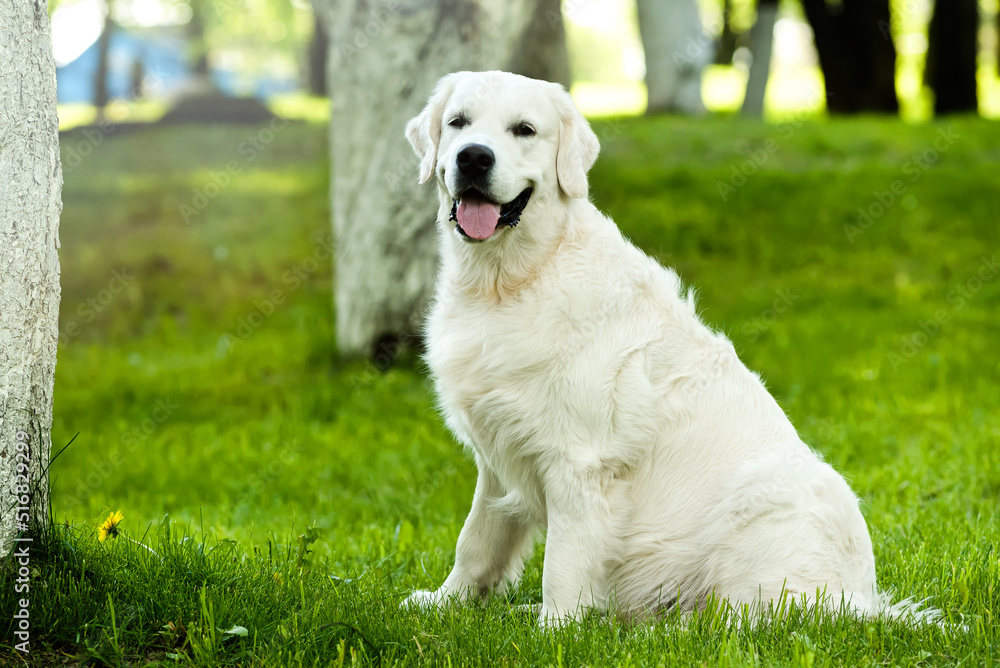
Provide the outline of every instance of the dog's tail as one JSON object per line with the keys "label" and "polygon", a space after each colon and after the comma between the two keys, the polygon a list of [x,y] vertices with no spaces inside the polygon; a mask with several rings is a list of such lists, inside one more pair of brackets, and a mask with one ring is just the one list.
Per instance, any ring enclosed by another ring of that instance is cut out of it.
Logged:
{"label": "dog's tail", "polygon": [[875,610],[875,616],[900,621],[912,625],[935,624],[940,625],[943,619],[943,612],[927,605],[927,599],[919,600],[909,597],[895,602],[891,593],[880,592],[876,595]]}
{"label": "dog's tail", "polygon": [[[884,592],[878,591],[873,594],[850,596],[852,606],[860,616],[871,619],[885,619],[897,621],[911,626],[935,625],[942,628],[955,626],[947,621],[941,610],[928,605],[928,599],[917,600],[911,596],[900,600],[895,600],[892,592]],[[962,628],[961,623],[956,627]]]}

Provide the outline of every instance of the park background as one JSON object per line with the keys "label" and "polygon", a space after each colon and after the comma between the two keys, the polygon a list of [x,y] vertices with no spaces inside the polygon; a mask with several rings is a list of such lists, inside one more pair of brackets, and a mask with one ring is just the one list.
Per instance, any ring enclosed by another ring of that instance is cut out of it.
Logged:
{"label": "park background", "polygon": [[[696,286],[703,319],[732,338],[743,360],[763,377],[804,438],[854,484],[871,530],[882,585],[942,609],[953,627],[914,629],[885,622],[797,616],[756,632],[720,624],[718,611],[655,633],[593,618],[576,630],[536,633],[533,620],[496,602],[423,615],[396,608],[407,590],[436,587],[446,575],[474,485],[474,467],[441,424],[418,352],[405,339],[348,357],[337,346],[331,218],[330,108],[310,66],[316,20],[308,3],[292,0],[123,0],[64,0],[51,6],[64,177],[61,229],[62,299],[52,441],[56,459],[49,470],[56,540],[38,572],[33,611],[44,661],[120,665],[138,662],[277,664],[626,665],[731,664],[838,665],[986,663],[1000,659],[996,618],[1000,596],[998,409],[1000,158],[997,2],[979,2],[977,110],[939,116],[924,73],[932,2],[892,1],[899,113],[830,114],[808,22],[797,2],[779,3],[762,117],[740,113],[753,56],[747,45],[756,14],[754,2],[700,2],[701,23],[714,48],[723,24],[739,36],[727,61],[713,57],[700,72],[705,114],[646,114],[643,47],[632,2],[565,2],[563,14],[574,97],[602,140],[602,154],[591,174],[591,197],[635,243]],[[507,603],[540,601],[541,542],[521,584]],[[102,523],[120,509],[120,536],[97,540]],[[94,84],[105,35],[106,91]],[[136,54],[151,54],[157,65],[136,66]],[[232,96],[259,100],[231,106]]]}

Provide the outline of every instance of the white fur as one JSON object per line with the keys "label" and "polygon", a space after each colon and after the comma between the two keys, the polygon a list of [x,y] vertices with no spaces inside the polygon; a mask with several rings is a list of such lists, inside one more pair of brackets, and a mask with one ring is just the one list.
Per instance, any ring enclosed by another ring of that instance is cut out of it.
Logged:
{"label": "white fur", "polygon": [[[890,610],[876,588],[873,548],[858,502],[845,480],[804,443],[757,375],[742,365],[728,339],[702,324],[677,275],[640,252],[587,199],[586,174],[598,154],[597,138],[562,87],[507,73],[462,73],[445,76],[424,111],[407,126],[407,135],[421,160],[421,181],[435,177],[440,193],[439,224],[442,262],[436,296],[427,327],[427,356],[446,423],[475,457],[479,472],[472,508],[458,541],[454,568],[438,591],[413,593],[407,603],[437,604],[448,596],[496,594],[518,579],[536,527],[547,528],[543,578],[542,623],[578,618],[585,610],[614,608],[633,616],[667,609],[698,610],[713,595],[735,605],[780,602],[785,596],[864,614],[905,614],[907,605]],[[448,219],[455,193],[457,150],[469,142],[486,144],[496,153],[493,189],[505,203],[530,184],[535,190],[519,224],[477,244],[461,238]],[[507,128],[524,119],[538,131],[534,137],[515,137]],[[459,130],[447,124],[461,110],[472,123]]]}

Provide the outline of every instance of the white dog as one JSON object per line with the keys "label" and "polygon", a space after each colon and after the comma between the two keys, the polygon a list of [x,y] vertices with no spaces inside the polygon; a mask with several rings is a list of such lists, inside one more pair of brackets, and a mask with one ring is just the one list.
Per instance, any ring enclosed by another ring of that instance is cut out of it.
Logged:
{"label": "white dog", "polygon": [[588,200],[587,173],[600,151],[597,137],[561,86],[502,72],[460,73],[444,76],[423,112],[409,123],[405,132],[420,160],[420,182],[436,179],[440,195],[441,273],[427,327],[427,356],[446,423],[476,458],[478,477],[472,508],[458,539],[455,567],[437,592],[415,592],[406,603],[438,604],[451,596],[484,597],[518,581],[537,526],[546,528],[541,623],[578,619],[586,610],[614,608],[630,616],[702,608],[712,595],[736,606],[793,600],[870,615],[911,611],[905,602],[890,608],[876,588],[873,548],[856,497],[843,478],[804,443],[759,378],[740,362],[730,341],[699,321],[691,293],[685,294],[678,276],[637,250]]}

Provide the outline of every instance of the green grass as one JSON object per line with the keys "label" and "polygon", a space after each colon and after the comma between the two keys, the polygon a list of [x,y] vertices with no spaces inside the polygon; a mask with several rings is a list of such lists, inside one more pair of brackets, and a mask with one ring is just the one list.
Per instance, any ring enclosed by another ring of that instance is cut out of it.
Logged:
{"label": "green grass", "polygon": [[[910,126],[887,120],[863,119],[776,125],[719,119],[611,119],[596,124],[604,150],[592,174],[592,197],[637,243],[697,287],[703,318],[732,337],[747,364],[760,372],[804,437],[853,482],[873,536],[880,583],[904,596],[923,598],[970,626],[967,632],[803,616],[763,627],[735,629],[712,614],[636,629],[599,616],[562,631],[537,632],[534,621],[497,601],[422,614],[397,609],[408,590],[438,586],[446,574],[474,486],[474,467],[441,425],[424,371],[410,352],[384,373],[368,361],[340,361],[333,333],[325,133],[321,125],[291,124],[269,138],[255,128],[174,128],[106,138],[66,175],[61,233],[63,289],[53,437],[56,447],[80,435],[52,467],[55,539],[34,553],[31,598],[33,660],[57,663],[63,655],[112,664],[146,661],[283,665],[579,665],[982,665],[1000,661],[1000,456],[998,450],[1000,275],[983,267],[1000,249],[1000,132],[987,120],[954,120],[955,141],[931,163],[929,151],[943,125]],[[541,544],[511,602],[540,601]],[[98,544],[97,526],[119,507],[125,513],[124,536]],[[719,191],[750,153],[762,163],[724,201]],[[9,621],[14,604],[12,563],[0,567],[0,611]],[[857,208],[873,208],[898,179],[896,202],[860,229]],[[12,628],[0,620],[0,664],[12,653]],[[67,151],[86,139],[72,132],[63,138]],[[266,146],[251,156],[244,143],[255,137]],[[231,160],[239,169],[215,189]],[[241,625],[247,636],[222,633]],[[928,167],[904,166],[916,156]]]}

